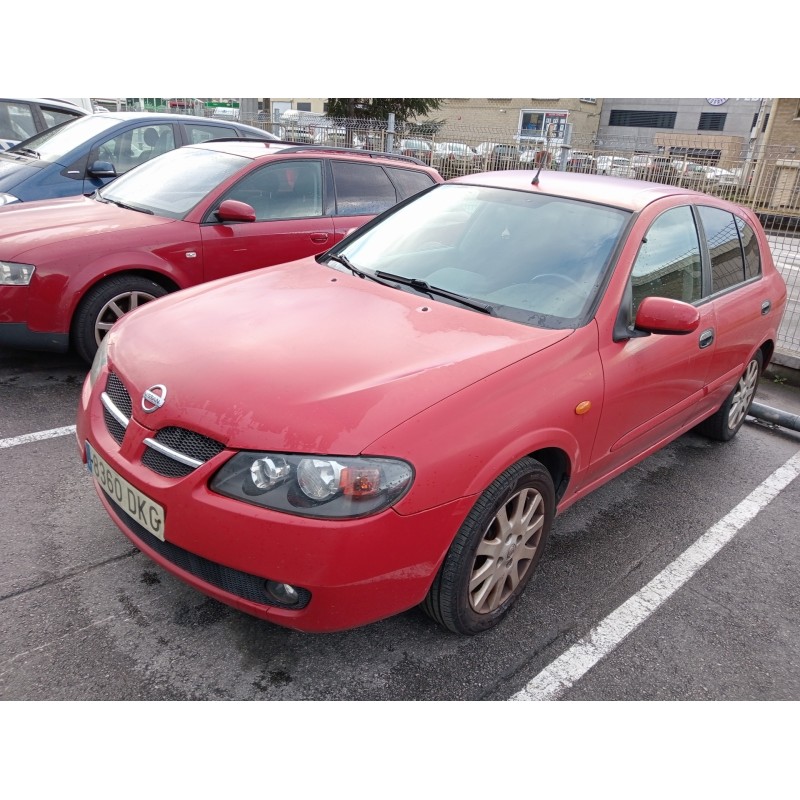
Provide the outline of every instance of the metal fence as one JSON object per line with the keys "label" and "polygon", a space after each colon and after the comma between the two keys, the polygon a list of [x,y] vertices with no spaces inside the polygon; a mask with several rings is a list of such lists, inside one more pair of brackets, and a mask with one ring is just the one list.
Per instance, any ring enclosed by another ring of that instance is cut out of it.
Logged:
{"label": "metal fence", "polygon": [[240,117],[240,121],[272,132],[289,141],[355,147],[378,151],[392,151],[414,156],[436,168],[446,179],[480,171],[502,169],[553,169],[611,175],[689,187],[745,205],[755,211],[766,229],[775,262],[788,285],[789,301],[780,330],[775,361],[800,369],[800,158],[793,147],[758,146],[726,140],[724,146],[701,150],[677,146],[651,146],[648,151],[633,144],[615,149],[598,148],[591,138],[572,137],[568,145],[564,141],[510,132],[507,128],[478,128],[449,123],[444,126],[424,123],[398,125],[393,129],[384,121],[338,120],[300,113],[295,120],[285,123],[272,121],[264,111],[254,115]]}

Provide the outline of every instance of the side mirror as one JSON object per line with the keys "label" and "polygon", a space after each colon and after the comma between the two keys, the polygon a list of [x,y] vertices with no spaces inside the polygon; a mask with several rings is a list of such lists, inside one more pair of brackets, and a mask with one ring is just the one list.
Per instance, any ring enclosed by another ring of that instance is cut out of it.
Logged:
{"label": "side mirror", "polygon": [[700,320],[699,311],[693,306],[682,301],[661,297],[645,297],[638,308],[634,325],[635,329],[646,333],[684,335],[693,332],[698,328]]}
{"label": "side mirror", "polygon": [[104,178],[108,177],[115,178],[117,174],[115,167],[111,162],[97,160],[90,165],[87,171],[92,177],[100,178]]}
{"label": "side mirror", "polygon": [[236,200],[228,199],[223,201],[215,212],[218,219],[223,222],[252,222],[256,221],[256,214],[254,208],[249,204]]}

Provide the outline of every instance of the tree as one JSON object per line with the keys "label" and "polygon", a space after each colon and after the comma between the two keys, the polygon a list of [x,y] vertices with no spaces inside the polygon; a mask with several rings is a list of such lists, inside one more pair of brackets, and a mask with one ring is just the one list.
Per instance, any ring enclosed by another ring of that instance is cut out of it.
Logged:
{"label": "tree", "polygon": [[328,98],[327,116],[336,119],[349,119],[378,120],[385,121],[389,114],[394,113],[397,124],[404,123],[418,115],[423,115],[440,108],[442,100],[434,98]]}

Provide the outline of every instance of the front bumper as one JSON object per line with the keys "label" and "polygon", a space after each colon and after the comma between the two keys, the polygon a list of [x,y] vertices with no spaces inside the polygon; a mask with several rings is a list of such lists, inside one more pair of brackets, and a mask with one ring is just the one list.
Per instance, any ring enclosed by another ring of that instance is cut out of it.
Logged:
{"label": "front bumper", "polygon": [[[95,480],[95,489],[113,521],[136,546],[165,569],[207,595],[247,613],[292,629],[313,632],[344,630],[387,617],[417,605],[423,599],[450,544],[476,498],[461,498],[407,517],[391,509],[366,518],[343,520],[310,519],[261,508],[211,492],[207,482],[234,451],[223,450],[186,476],[170,477],[158,474],[144,464],[144,439],[156,433],[131,418],[123,436],[111,433],[99,397],[106,380],[104,372],[93,391],[84,383],[76,433],[82,460],[86,461],[85,441],[123,478],[165,509],[165,542],[161,542],[110,500]],[[264,588],[267,579],[303,589],[303,608],[279,607]]]}

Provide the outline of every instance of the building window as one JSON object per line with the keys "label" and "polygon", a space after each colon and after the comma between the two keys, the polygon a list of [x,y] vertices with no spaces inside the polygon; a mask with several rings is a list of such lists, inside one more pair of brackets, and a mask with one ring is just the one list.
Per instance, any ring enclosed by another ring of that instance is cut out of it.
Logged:
{"label": "building window", "polygon": [[611,110],[608,126],[652,128],[674,129],[677,112],[625,110]]}
{"label": "building window", "polygon": [[726,113],[707,112],[701,113],[698,126],[698,130],[713,131],[723,131],[727,114]]}
{"label": "building window", "polygon": [[301,111],[311,111],[311,102],[297,102],[296,106],[296,110]]}

